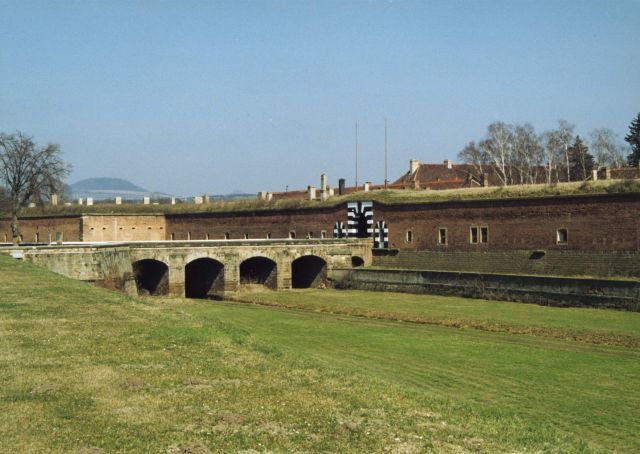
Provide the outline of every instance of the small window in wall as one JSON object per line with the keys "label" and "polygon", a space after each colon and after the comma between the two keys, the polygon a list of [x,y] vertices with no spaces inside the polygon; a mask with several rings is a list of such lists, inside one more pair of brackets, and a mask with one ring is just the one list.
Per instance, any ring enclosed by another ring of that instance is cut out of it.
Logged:
{"label": "small window in wall", "polygon": [[[61,243],[63,240],[63,233],[61,232],[56,232],[55,235],[55,239],[56,243]],[[22,240],[22,238],[19,239]]]}
{"label": "small window in wall", "polygon": [[407,230],[406,235],[406,242],[408,243],[412,243],[413,239],[413,234],[412,230]]}
{"label": "small window in wall", "polygon": [[567,244],[568,242],[568,230],[566,229],[558,229],[557,232],[557,244]]}
{"label": "small window in wall", "polygon": [[439,228],[438,237],[438,244],[443,245],[447,245],[447,229],[445,228]]}
{"label": "small window in wall", "polygon": [[229,232],[225,232],[224,237],[225,240],[229,240],[230,239],[230,235]]}
{"label": "small window in wall", "polygon": [[171,241],[175,240],[175,233],[171,233],[170,236],[170,240],[173,240]]}
{"label": "small window in wall", "polygon": [[249,239],[249,234],[247,233],[244,234],[244,239]]}
{"label": "small window in wall", "polygon": [[270,232],[268,232],[267,235],[267,239],[271,239],[272,237],[272,236]]}
{"label": "small window in wall", "polygon": [[5,243],[8,242],[8,235],[6,234],[4,234],[4,241]]}
{"label": "small window in wall", "polygon": [[296,237],[296,232],[294,231],[290,231],[289,234],[289,238],[291,239],[295,239]]}
{"label": "small window in wall", "polygon": [[479,228],[475,226],[472,226],[470,229],[470,243],[475,244],[477,244],[479,241]]}
{"label": "small window in wall", "polygon": [[[119,230],[123,230],[123,227],[119,227]],[[93,228],[92,229],[93,231]]]}
{"label": "small window in wall", "polygon": [[310,239],[312,239],[314,235],[313,232],[308,232],[307,238]]}
{"label": "small window in wall", "polygon": [[104,231],[107,229],[104,225],[102,228],[103,232]]}
{"label": "small window in wall", "polygon": [[150,226],[148,226],[148,230],[152,230],[152,227]]}
{"label": "small window in wall", "polygon": [[35,242],[38,243],[39,241],[39,233],[36,233],[35,236]]}
{"label": "small window in wall", "polygon": [[91,227],[90,230],[93,231],[94,229],[94,227]]}
{"label": "small window in wall", "polygon": [[187,240],[191,240],[191,232],[189,232],[191,231],[187,232]]}
{"label": "small window in wall", "polygon": [[482,226],[480,229],[480,242],[485,243],[489,242],[488,241],[488,227],[486,226]]}
{"label": "small window in wall", "polygon": [[323,230],[321,232],[321,238],[324,239],[326,238],[326,232],[327,231]]}
{"label": "small window in wall", "polygon": [[208,233],[206,233],[205,239],[208,240],[210,240],[210,234]]}

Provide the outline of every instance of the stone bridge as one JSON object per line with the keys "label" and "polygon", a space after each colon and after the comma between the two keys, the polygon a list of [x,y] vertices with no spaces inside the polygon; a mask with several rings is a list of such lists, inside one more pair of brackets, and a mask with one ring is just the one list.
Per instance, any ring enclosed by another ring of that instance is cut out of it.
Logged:
{"label": "stone bridge", "polygon": [[334,268],[347,268],[372,264],[371,239],[283,239],[278,240],[171,241],[114,243],[66,243],[62,245],[37,246],[7,249],[12,255],[72,278],[93,282],[107,287],[121,289],[133,294],[170,295],[193,297],[223,296],[227,293],[237,291],[241,285],[261,285],[276,290],[319,286],[331,279]]}

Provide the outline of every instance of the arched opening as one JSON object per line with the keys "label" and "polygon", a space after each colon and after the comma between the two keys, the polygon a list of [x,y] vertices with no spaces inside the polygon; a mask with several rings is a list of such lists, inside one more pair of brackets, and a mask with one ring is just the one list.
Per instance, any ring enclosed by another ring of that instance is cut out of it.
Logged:
{"label": "arched opening", "polygon": [[132,266],[139,295],[164,295],[168,294],[168,266],[164,263],[160,261],[152,259],[144,259],[133,263]]}
{"label": "arched opening", "polygon": [[320,286],[326,282],[327,270],[327,266],[326,261],[319,257],[312,255],[303,256],[293,261],[291,265],[292,279],[292,288],[315,288]]}
{"label": "arched opening", "polygon": [[352,256],[351,258],[352,266],[355,267],[360,267],[364,265],[364,261],[361,257],[357,256]]}
{"label": "arched opening", "polygon": [[185,296],[189,298],[206,298],[212,296],[224,290],[224,265],[218,261],[210,258],[199,258],[188,263],[185,268]]}
{"label": "arched opening", "polygon": [[272,289],[277,289],[277,267],[275,262],[265,257],[253,257],[243,261],[240,265],[240,284],[245,285],[260,284]]}

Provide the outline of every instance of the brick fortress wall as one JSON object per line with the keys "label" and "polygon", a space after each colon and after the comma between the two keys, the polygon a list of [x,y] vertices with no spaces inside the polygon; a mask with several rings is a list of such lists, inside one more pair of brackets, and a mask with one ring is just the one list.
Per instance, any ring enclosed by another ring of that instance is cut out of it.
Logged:
{"label": "brick fortress wall", "polygon": [[273,239],[290,237],[290,233],[294,232],[296,238],[300,239],[310,237],[321,238],[323,234],[328,238],[332,238],[334,223],[339,220],[346,222],[346,208],[342,205],[335,207],[311,209],[292,209],[252,211],[248,212],[216,213],[170,214],[166,215],[166,223],[167,239],[181,240],[224,239],[260,239],[267,239],[269,234]]}
{"label": "brick fortress wall", "polygon": [[[56,241],[56,234],[60,234],[61,241],[82,241],[82,218],[78,215],[70,216],[46,216],[23,218],[19,220],[19,227],[23,242],[45,242]],[[11,221],[9,218],[0,218],[0,242],[12,242]]]}

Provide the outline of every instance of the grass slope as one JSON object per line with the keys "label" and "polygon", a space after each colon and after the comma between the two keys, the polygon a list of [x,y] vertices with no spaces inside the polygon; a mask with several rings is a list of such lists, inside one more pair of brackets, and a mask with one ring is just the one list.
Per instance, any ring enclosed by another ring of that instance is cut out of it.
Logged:
{"label": "grass slope", "polygon": [[[253,450],[422,452],[426,450],[449,451],[637,451],[640,447],[636,434],[640,425],[640,353],[636,348],[614,347],[535,336],[427,325],[234,303],[164,299],[138,300],[76,282],[0,255],[0,452],[97,452],[102,451],[191,452]],[[624,333],[634,333],[633,320]]]}
{"label": "grass slope", "polygon": [[370,200],[385,203],[421,203],[470,200],[519,199],[598,194],[627,193],[640,193],[640,180],[602,180],[594,182],[583,182],[561,183],[553,185],[540,184],[534,185],[517,185],[505,187],[467,188],[443,190],[380,190],[365,192],[361,191],[347,195],[333,197],[325,201],[315,200],[290,199],[266,201],[255,198],[232,200],[213,200],[207,204],[195,205],[191,203],[180,203],[176,205],[144,205],[140,203],[130,203],[122,205],[108,204],[58,206],[54,207],[48,206],[22,211],[21,217],[49,215],[108,214],[179,214],[217,212],[244,212],[268,210],[333,207],[349,201]]}
{"label": "grass slope", "polygon": [[575,340],[599,344],[618,345],[640,348],[640,313],[627,313],[620,311],[579,308],[561,308],[517,303],[455,297],[384,292],[350,291],[305,289],[285,292],[248,292],[236,294],[234,300],[265,305],[341,314],[465,328],[474,328],[486,331],[499,331]]}

